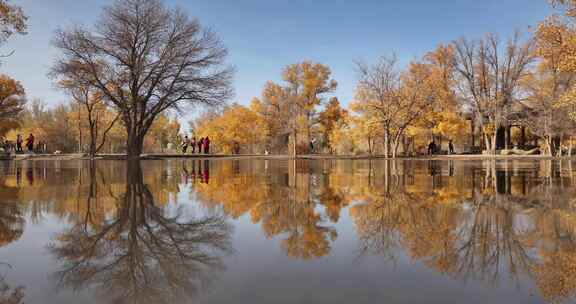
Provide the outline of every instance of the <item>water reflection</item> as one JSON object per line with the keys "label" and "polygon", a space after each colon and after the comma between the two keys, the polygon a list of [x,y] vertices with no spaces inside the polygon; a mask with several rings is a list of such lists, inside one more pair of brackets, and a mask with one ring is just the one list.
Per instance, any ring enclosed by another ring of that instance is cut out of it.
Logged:
{"label": "water reflection", "polygon": [[[52,276],[62,289],[92,290],[104,295],[113,303],[175,303],[191,298],[224,270],[225,257],[232,252],[232,224],[245,219],[264,233],[270,246],[278,246],[288,258],[312,262],[329,258],[343,234],[355,235],[357,247],[344,249],[354,252],[359,260],[376,258],[387,265],[396,265],[403,259],[456,281],[496,288],[502,284],[534,286],[542,299],[551,302],[571,301],[576,295],[576,182],[572,161],[343,161],[327,160],[305,161],[173,160],[126,164],[121,162],[28,162],[4,165],[0,179],[0,245],[20,242],[26,222],[33,226],[52,215],[64,224],[47,248],[58,261],[59,271]],[[519,288],[518,293],[528,293],[526,289]]]}
{"label": "water reflection", "polygon": [[[125,190],[117,194],[105,185],[98,185],[95,166],[90,166],[89,192],[86,201],[85,216],[81,217],[68,229],[57,235],[49,251],[61,261],[62,269],[54,275],[60,283],[60,287],[69,287],[78,290],[96,286],[99,292],[111,299],[110,303],[179,303],[194,296],[199,289],[210,282],[215,272],[224,269],[221,258],[232,251],[230,240],[231,227],[222,215],[214,214],[198,217],[185,214],[181,209],[170,212],[155,202],[154,197],[148,186],[144,183],[142,169],[139,162],[129,162],[127,169],[127,177]],[[94,216],[98,187],[104,187],[101,191],[108,192],[114,201],[115,210],[106,216]]]}
{"label": "water reflection", "polygon": [[325,216],[316,207],[324,202],[322,198],[327,199],[325,203],[331,206],[330,217],[337,222],[342,204],[336,193],[326,192],[324,186],[328,176],[324,176],[321,180],[318,176],[311,174],[313,169],[308,162],[291,162],[287,168],[287,172],[282,172],[284,168],[270,168],[270,164],[264,163],[265,168],[258,167],[263,163],[240,163],[238,160],[219,164],[210,184],[200,184],[195,188],[200,198],[200,202],[210,208],[222,205],[226,213],[236,218],[249,213],[253,223],[259,223],[268,238],[282,235],[281,246],[288,256],[304,259],[319,258],[330,253],[330,243],[336,239],[337,235],[336,229],[330,225]]}
{"label": "water reflection", "polygon": [[330,244],[337,236],[337,232],[328,222],[338,222],[342,209],[350,205],[349,213],[355,224],[360,246],[360,255],[379,255],[389,262],[397,260],[397,255],[404,255],[440,273],[461,281],[478,280],[495,286],[503,279],[519,282],[526,279],[535,281],[543,297],[552,302],[568,299],[576,294],[576,260],[575,241],[576,215],[572,169],[557,168],[554,162],[529,163],[527,168],[515,167],[508,163],[485,162],[479,167],[460,163],[435,161],[419,162],[380,162],[361,164],[322,161],[318,162],[289,162],[285,178],[273,172],[279,168],[254,168],[252,163],[243,168],[234,162],[222,164],[216,169],[213,185],[196,187],[205,205],[222,205],[226,212],[236,217],[249,213],[253,223],[259,223],[268,236],[287,235],[281,246],[290,257],[307,259],[321,257],[330,254]]}

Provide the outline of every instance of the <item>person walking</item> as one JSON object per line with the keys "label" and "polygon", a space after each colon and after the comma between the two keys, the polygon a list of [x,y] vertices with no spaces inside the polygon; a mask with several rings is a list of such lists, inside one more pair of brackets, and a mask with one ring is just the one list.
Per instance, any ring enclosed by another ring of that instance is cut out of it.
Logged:
{"label": "person walking", "polygon": [[432,155],[434,154],[436,149],[436,145],[434,141],[431,141],[428,146],[428,155]]}
{"label": "person walking", "polygon": [[452,139],[450,139],[449,142],[448,147],[449,145],[449,154],[455,154],[454,147]]}
{"label": "person walking", "polygon": [[205,154],[209,154],[210,145],[210,141],[209,137],[206,137],[204,140],[204,152]]}
{"label": "person walking", "polygon": [[22,147],[23,139],[21,134],[19,134],[17,135],[16,144],[16,153],[22,153],[23,151]]}
{"label": "person walking", "polygon": [[197,138],[193,137],[190,143],[191,149],[192,149],[191,153],[194,154],[195,154],[196,148],[196,139]]}
{"label": "person walking", "polygon": [[189,143],[189,139],[188,136],[185,136],[181,145],[183,155],[184,154],[186,154]]}
{"label": "person walking", "polygon": [[26,140],[26,144],[28,152],[33,153],[34,151],[34,137],[32,133],[31,132]]}
{"label": "person walking", "polygon": [[201,154],[202,152],[203,147],[204,143],[204,138],[200,138],[198,142],[197,141],[198,150],[198,154]]}

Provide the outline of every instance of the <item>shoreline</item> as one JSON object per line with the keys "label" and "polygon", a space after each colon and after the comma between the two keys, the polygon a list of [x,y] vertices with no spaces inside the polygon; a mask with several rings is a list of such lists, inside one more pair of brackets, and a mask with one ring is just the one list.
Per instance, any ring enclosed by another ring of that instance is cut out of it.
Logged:
{"label": "shoreline", "polygon": [[[292,156],[286,155],[240,154],[242,155],[220,154],[205,155],[203,154],[185,154],[143,154],[139,159],[144,160],[179,159],[265,159],[276,160],[292,159],[315,160],[327,159],[340,160],[383,160],[387,159],[392,160],[456,160],[461,161],[484,160],[553,160],[576,159],[576,155],[559,157],[539,155],[442,155],[407,157],[388,158],[377,155],[320,155],[316,154]],[[40,160],[91,160],[84,154],[19,154],[3,159],[9,161]],[[125,154],[99,154],[93,160],[125,160],[127,159]]]}

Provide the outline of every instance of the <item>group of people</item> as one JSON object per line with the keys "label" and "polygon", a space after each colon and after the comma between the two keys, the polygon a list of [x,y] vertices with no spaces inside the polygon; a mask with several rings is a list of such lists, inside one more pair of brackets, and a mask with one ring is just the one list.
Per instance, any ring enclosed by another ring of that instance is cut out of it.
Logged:
{"label": "group of people", "polygon": [[192,154],[196,154],[196,147],[197,149],[197,153],[199,154],[203,153],[205,154],[209,154],[210,150],[210,141],[209,137],[201,138],[197,141],[195,136],[191,139],[187,136],[185,136],[183,141],[181,145],[183,155],[187,153],[188,147],[192,148],[191,149]]}
{"label": "group of people", "polygon": [[38,145],[35,145],[35,137],[31,132],[25,140],[21,134],[17,135],[15,142],[10,141],[3,138],[2,141],[2,145],[6,151],[13,151],[16,153],[25,153],[24,147],[28,153],[32,153],[36,151],[45,151],[45,145],[43,142],[39,142]]}
{"label": "group of people", "polygon": [[200,161],[196,162],[196,160],[192,160],[191,167],[190,169],[188,166],[189,163],[182,163],[182,183],[186,184],[190,183],[190,182],[194,184],[198,182],[205,184],[209,184],[210,174],[210,164],[208,160]]}
{"label": "group of people", "polygon": [[[440,148],[436,145],[435,141],[431,141],[428,146],[428,155],[431,155],[436,154],[439,149]],[[455,154],[454,145],[452,140],[450,138],[448,145],[448,149],[449,149],[448,153],[451,154]]]}

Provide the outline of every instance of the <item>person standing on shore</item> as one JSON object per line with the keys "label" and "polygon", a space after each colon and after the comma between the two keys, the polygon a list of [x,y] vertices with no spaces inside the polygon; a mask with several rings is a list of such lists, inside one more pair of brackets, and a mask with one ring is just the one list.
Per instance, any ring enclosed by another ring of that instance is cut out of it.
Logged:
{"label": "person standing on shore", "polygon": [[428,155],[432,155],[434,154],[436,149],[436,145],[434,141],[431,141],[428,146]]}
{"label": "person standing on shore", "polygon": [[194,154],[195,154],[196,148],[196,139],[194,136],[191,140],[190,145],[192,150],[191,153]]}
{"label": "person standing on shore", "polygon": [[202,151],[204,143],[204,138],[200,138],[198,142],[197,141],[198,150],[198,154],[202,154]]}
{"label": "person standing on shore", "polygon": [[17,135],[16,144],[16,152],[18,153],[22,153],[23,151],[22,147],[23,139],[21,134],[19,134]]}
{"label": "person standing on shore", "polygon": [[205,154],[209,154],[210,145],[210,141],[209,137],[206,137],[204,140],[204,152]]}
{"label": "person standing on shore", "polygon": [[34,137],[32,133],[31,132],[26,140],[26,144],[28,152],[32,153],[33,151],[34,153]]}
{"label": "person standing on shore", "polygon": [[189,143],[189,139],[186,135],[181,145],[183,155],[184,154],[186,154]]}
{"label": "person standing on shore", "polygon": [[450,139],[449,142],[449,154],[455,154],[454,149],[454,147],[452,139]]}

